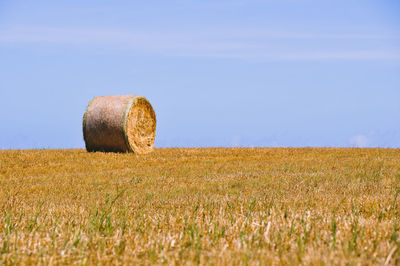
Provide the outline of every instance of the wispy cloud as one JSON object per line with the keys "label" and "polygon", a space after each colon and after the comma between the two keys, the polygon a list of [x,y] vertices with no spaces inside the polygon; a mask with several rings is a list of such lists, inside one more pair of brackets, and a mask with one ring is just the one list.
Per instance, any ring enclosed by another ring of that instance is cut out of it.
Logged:
{"label": "wispy cloud", "polygon": [[[219,29],[191,31],[156,31],[108,29],[85,29],[38,27],[16,27],[9,29],[0,29],[0,44],[16,44],[14,43],[49,45],[74,45],[80,47],[94,49],[100,48],[115,51],[130,51],[142,53],[152,53],[170,56],[210,57],[255,60],[331,60],[335,59],[350,60],[400,60],[400,48],[396,46],[383,47],[378,49],[374,45],[368,46],[368,42],[391,40],[396,42],[400,39],[397,35],[373,34],[323,34],[259,30],[255,29]],[[354,45],[345,45],[350,41]]]}
{"label": "wispy cloud", "polygon": [[351,138],[350,141],[351,146],[356,147],[363,148],[367,147],[370,143],[370,139],[367,136],[363,135],[356,135]]}

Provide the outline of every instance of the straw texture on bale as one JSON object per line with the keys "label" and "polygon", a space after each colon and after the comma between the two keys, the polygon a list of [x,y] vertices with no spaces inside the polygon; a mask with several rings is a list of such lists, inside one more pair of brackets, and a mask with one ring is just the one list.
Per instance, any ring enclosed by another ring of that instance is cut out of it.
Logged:
{"label": "straw texture on bale", "polygon": [[145,97],[134,95],[120,95],[118,96],[104,96],[96,97],[90,101],[85,111],[83,118],[83,133],[87,151],[122,152],[134,152],[140,154],[151,152],[154,145],[156,125],[156,118],[155,113],[150,103]]}

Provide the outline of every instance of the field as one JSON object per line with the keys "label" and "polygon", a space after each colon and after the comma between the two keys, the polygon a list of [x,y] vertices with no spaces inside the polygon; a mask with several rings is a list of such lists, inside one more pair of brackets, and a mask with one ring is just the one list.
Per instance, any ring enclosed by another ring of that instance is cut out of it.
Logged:
{"label": "field", "polygon": [[99,264],[125,264],[129,263],[152,264],[247,264],[251,265],[286,264],[400,264],[400,149],[235,148],[158,149],[147,155],[91,153],[81,150],[0,150],[0,264]]}

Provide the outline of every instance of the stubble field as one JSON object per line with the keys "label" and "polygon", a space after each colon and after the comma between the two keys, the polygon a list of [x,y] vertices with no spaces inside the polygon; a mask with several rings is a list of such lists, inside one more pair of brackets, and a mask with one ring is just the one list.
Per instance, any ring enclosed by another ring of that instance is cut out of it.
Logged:
{"label": "stubble field", "polygon": [[104,153],[88,153],[83,150],[48,150],[0,151],[0,264],[111,264],[139,263],[144,264],[246,264],[255,265],[278,264],[400,264],[400,149],[240,148],[177,149],[157,149],[151,154],[143,155]]}

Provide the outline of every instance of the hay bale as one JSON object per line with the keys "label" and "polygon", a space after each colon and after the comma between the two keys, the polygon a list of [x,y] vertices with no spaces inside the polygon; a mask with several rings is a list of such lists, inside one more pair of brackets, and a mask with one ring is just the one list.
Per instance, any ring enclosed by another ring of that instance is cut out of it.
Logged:
{"label": "hay bale", "polygon": [[134,95],[121,95],[119,96],[104,96],[96,97],[90,101],[85,111],[83,118],[83,133],[87,151],[124,152],[134,152],[140,154],[152,152],[155,138],[156,122],[156,118],[155,113],[151,105],[145,97]]}

